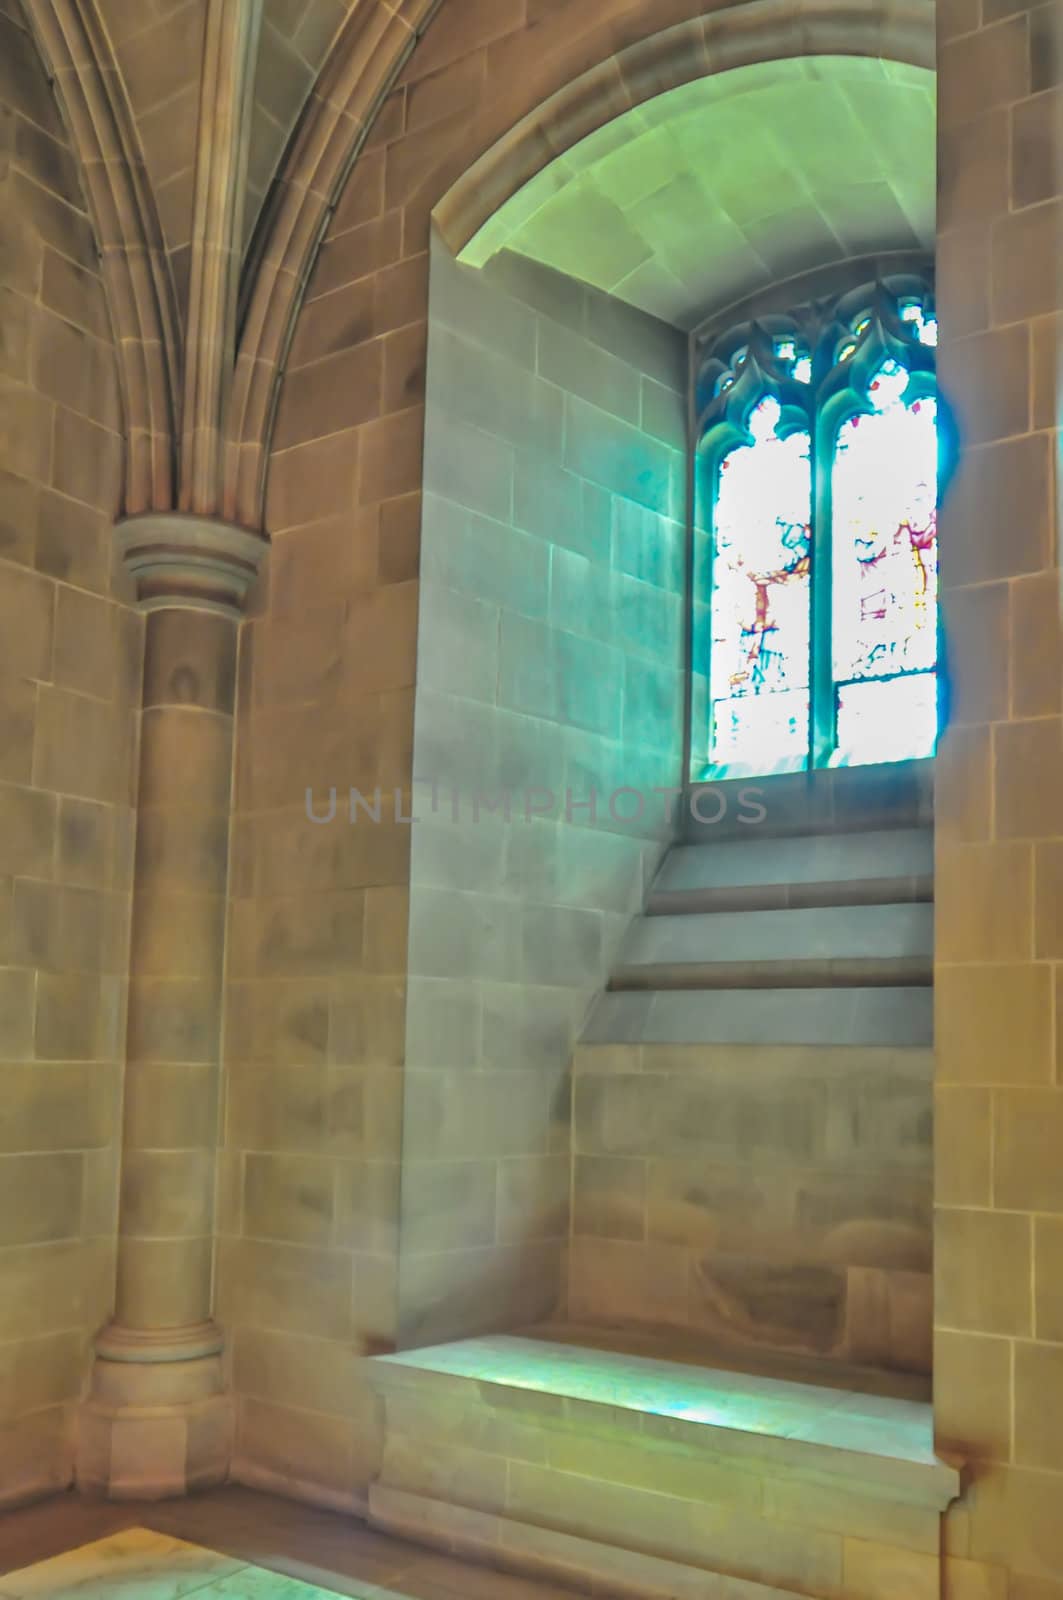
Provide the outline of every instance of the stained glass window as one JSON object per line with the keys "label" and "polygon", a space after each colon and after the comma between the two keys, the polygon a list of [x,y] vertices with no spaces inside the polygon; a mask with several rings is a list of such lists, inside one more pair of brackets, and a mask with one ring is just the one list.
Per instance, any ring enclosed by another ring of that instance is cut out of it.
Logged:
{"label": "stained glass window", "polygon": [[933,376],[937,327],[926,283],[911,278],[886,282],[734,329],[708,347],[699,374],[701,488],[709,559],[707,604],[694,609],[706,637],[695,636],[695,664],[707,679],[707,729],[693,741],[699,776],[753,776],[817,765],[861,764],[931,756],[938,736],[937,588],[938,404]]}

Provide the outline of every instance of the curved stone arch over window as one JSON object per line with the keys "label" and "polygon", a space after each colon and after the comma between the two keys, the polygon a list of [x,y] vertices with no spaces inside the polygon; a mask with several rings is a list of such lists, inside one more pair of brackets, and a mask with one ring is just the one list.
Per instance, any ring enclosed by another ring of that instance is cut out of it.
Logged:
{"label": "curved stone arch over window", "polygon": [[[501,136],[481,129],[495,107],[471,125],[459,151],[446,154],[420,189],[450,250],[470,264],[483,265],[526,220],[530,208],[579,175],[583,161],[596,158],[588,139],[623,113],[689,85],[695,85],[740,67],[818,56],[868,57],[934,71],[936,54],[934,7],[917,0],[898,7],[884,3],[831,5],[829,0],[750,0],[746,4],[715,10],[636,42],[558,90]],[[468,148],[479,143],[478,157]]]}
{"label": "curved stone arch over window", "polygon": [[934,348],[937,328],[929,276],[891,275],[849,290],[734,323],[702,343],[695,396],[697,526],[692,621],[693,716],[692,776],[762,776],[775,772],[923,757],[933,754],[939,728],[937,530],[940,459]]}

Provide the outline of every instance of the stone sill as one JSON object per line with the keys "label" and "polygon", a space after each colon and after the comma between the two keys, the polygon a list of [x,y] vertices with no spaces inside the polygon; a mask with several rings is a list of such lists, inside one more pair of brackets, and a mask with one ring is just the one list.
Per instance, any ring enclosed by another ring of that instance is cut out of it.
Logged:
{"label": "stone sill", "polygon": [[772,1476],[788,1475],[940,1512],[961,1493],[960,1466],[934,1454],[932,1408],[930,1403],[645,1357],[516,1335],[493,1335],[365,1360],[366,1378],[380,1390],[412,1388],[464,1397],[540,1426],[638,1437],[649,1448],[662,1445],[715,1459],[761,1463]]}
{"label": "stone sill", "polygon": [[[770,775],[766,777],[692,781],[685,790],[680,811],[682,840],[689,843],[729,839],[750,839],[822,833],[875,831],[901,827],[933,826],[935,761],[933,757],[910,761]],[[743,790],[757,791],[754,798],[766,808],[767,815],[753,826],[741,798]],[[692,798],[705,791],[696,804],[700,822],[692,809]]]}

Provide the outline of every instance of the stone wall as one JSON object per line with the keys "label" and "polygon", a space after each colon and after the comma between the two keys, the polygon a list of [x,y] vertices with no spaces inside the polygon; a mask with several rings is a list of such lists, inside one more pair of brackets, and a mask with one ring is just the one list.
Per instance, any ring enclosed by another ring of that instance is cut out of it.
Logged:
{"label": "stone wall", "polygon": [[[266,515],[273,545],[241,637],[225,1023],[225,1131],[219,1171],[218,1312],[229,1333],[232,1382],[239,1398],[235,1473],[350,1500],[374,1473],[375,1422],[355,1370],[360,1354],[393,1345],[410,828],[395,821],[394,789],[409,794],[415,657],[427,256],[402,256],[401,231],[381,220],[380,165],[370,156],[355,170],[320,256],[290,355],[274,440]],[[380,827],[348,824],[347,793],[381,785],[389,796]],[[307,790],[321,816],[335,787],[338,814],[327,826],[308,820]]]}
{"label": "stone wall", "polygon": [[722,1351],[756,1359],[778,1353],[923,1374],[930,1370],[932,1192],[930,1102],[934,1060],[929,1049],[731,1045],[583,1045],[576,1055],[571,1316],[576,1323],[669,1332],[694,1360]]}
{"label": "stone wall", "polygon": [[412,854],[400,1285],[400,1339],[409,1345],[532,1321],[557,1309],[568,1224],[571,1047],[671,831],[658,787],[680,783],[683,689],[686,340],[672,328],[519,256],[503,256],[482,271],[458,265],[439,244],[432,259],[414,769],[418,784]]}
{"label": "stone wall", "polygon": [[0,1503],[70,1481],[72,1417],[88,1365],[90,1339],[111,1310],[132,848],[136,735],[142,628],[112,567],[110,532],[118,501],[122,443],[115,361],[92,231],[53,95],[29,35],[10,6],[0,16],[0,577],[0,1491]]}
{"label": "stone wall", "polygon": [[1063,642],[1060,631],[1059,483],[1060,353],[1063,330],[1063,14],[1058,6],[952,0],[939,9],[940,202],[939,279],[941,384],[958,411],[963,449],[957,478],[943,508],[941,544],[944,616],[952,687],[952,720],[937,762],[937,1162],[935,1397],[939,1439],[973,1456],[973,1487],[949,1520],[949,1549],[1008,1572],[1012,1600],[1060,1600],[1063,1590],[1063,1085],[1058,1023],[1063,891]]}
{"label": "stone wall", "polygon": [[[349,1365],[356,1339],[395,1337],[395,1257],[399,1076],[369,1066],[380,1048],[393,1063],[404,1051],[403,955],[388,955],[387,1046],[342,1030],[344,979],[326,952],[343,950],[348,969],[364,959],[354,928],[338,919],[310,948],[310,928],[339,910],[351,876],[372,939],[383,933],[387,900],[372,901],[373,888],[405,892],[405,859],[367,888],[365,867],[287,865],[303,836],[296,771],[320,756],[317,784],[410,778],[413,679],[429,213],[450,185],[527,110],[629,41],[702,12],[694,0],[592,0],[570,7],[539,0],[446,0],[382,111],[332,218],[300,321],[285,387],[271,470],[272,593],[246,631],[234,861],[236,918],[266,915],[269,874],[283,870],[307,932],[294,941],[262,932],[245,980],[263,1018],[302,984],[318,998],[253,1041],[253,1015],[230,1005],[229,1145],[223,1163],[222,1313],[234,1327],[234,1379],[242,1404],[241,1460],[345,1495],[370,1472],[371,1429]],[[975,1457],[974,1488],[949,1520],[957,1583],[999,1595],[1011,1581],[1011,1600],[1060,1600],[1063,1568],[1058,1515],[1060,1404],[1056,1155],[1055,932],[1063,724],[1053,472],[1058,414],[1060,20],[1058,6],[946,0],[939,6],[942,203],[938,269],[942,383],[960,403],[968,453],[942,528],[946,620],[956,711],[938,763],[940,937],[936,1402],[942,1441]],[[289,1237],[307,1208],[282,1200],[272,1222],[252,1189],[257,1157],[321,1200],[308,1242]],[[343,1075],[358,1086],[392,1084],[388,1112],[344,1128]],[[308,1156],[361,1193],[354,1232],[340,1190],[303,1184]],[[868,1592],[893,1593],[888,1572]]]}

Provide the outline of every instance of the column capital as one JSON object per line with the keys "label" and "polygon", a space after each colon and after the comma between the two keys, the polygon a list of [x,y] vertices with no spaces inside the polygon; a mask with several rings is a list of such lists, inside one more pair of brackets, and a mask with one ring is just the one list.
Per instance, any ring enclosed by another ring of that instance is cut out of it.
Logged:
{"label": "column capital", "polygon": [[262,535],[223,520],[180,512],[149,512],[118,521],[115,532],[125,565],[136,581],[139,606],[145,610],[180,607],[210,610],[238,617],[269,541]]}

